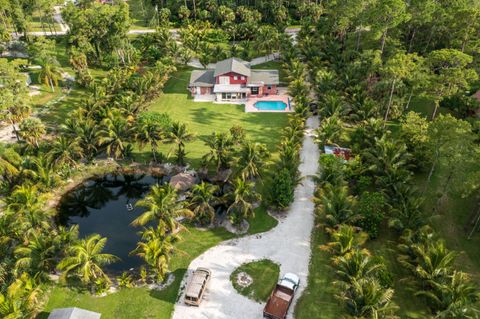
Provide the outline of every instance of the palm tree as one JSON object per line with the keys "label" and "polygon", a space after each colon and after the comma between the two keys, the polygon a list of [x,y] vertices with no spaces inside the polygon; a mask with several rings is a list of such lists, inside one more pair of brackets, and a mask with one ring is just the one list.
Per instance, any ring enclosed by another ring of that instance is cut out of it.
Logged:
{"label": "palm tree", "polygon": [[61,72],[60,65],[56,59],[56,58],[49,56],[39,60],[39,64],[42,68],[39,74],[39,78],[45,85],[50,86],[54,93],[54,86],[58,86],[58,81],[62,78]]}
{"label": "palm tree", "polygon": [[27,273],[23,273],[7,288],[5,294],[0,293],[0,314],[2,318],[11,319],[15,319],[34,318],[40,309],[41,301],[41,295],[42,291],[36,279],[31,277]]}
{"label": "palm tree", "polygon": [[86,158],[89,160],[93,159],[97,153],[98,149],[99,131],[98,127],[93,120],[89,119],[77,123],[76,129],[76,133],[75,137],[77,138],[79,146],[81,147]]}
{"label": "palm tree", "polygon": [[410,229],[416,231],[429,221],[422,208],[424,198],[419,195],[418,189],[408,184],[403,184],[393,185],[394,190],[393,193],[395,194],[389,197],[388,201],[392,207],[391,216],[389,220],[389,226],[397,230],[402,232],[407,229]]}
{"label": "palm tree", "polygon": [[247,140],[242,145],[239,153],[238,166],[239,173],[241,178],[245,180],[259,176],[260,176],[260,169],[264,166],[269,154],[265,144],[257,143],[252,142]]}
{"label": "palm tree", "polygon": [[103,122],[104,126],[100,131],[99,144],[106,147],[107,154],[116,158],[122,158],[125,154],[125,150],[127,149],[127,145],[131,137],[131,128],[127,120],[117,113],[113,113],[110,117],[105,118]]}
{"label": "palm tree", "polygon": [[194,186],[191,193],[191,197],[189,200],[189,207],[193,212],[196,220],[203,224],[212,223],[215,217],[215,210],[212,205],[216,199],[215,194],[218,190],[218,186],[202,182],[202,183]]}
{"label": "palm tree", "polygon": [[408,152],[405,144],[383,136],[381,139],[376,139],[376,142],[373,148],[369,149],[364,152],[364,157],[369,165],[368,168],[374,176],[378,176],[378,180],[381,186],[390,190],[397,184],[404,183],[409,179],[411,174],[408,170],[410,159],[410,155]]}
{"label": "palm tree", "polygon": [[354,249],[350,254],[344,255],[334,258],[334,261],[337,275],[345,282],[351,282],[354,280],[359,280],[359,279],[374,275],[384,268],[384,265],[373,260],[368,252],[369,251]]}
{"label": "palm tree", "polygon": [[182,202],[178,202],[178,195],[175,189],[169,184],[163,185],[155,185],[151,188],[151,192],[141,200],[137,201],[136,206],[145,207],[146,211],[132,222],[133,225],[144,225],[151,221],[156,220],[165,227],[167,232],[172,232],[183,226],[175,219],[179,217],[192,217],[193,213],[189,210],[184,208]]}
{"label": "palm tree", "polygon": [[366,241],[368,237],[368,234],[360,231],[354,227],[349,225],[342,224],[336,229],[331,228],[327,230],[331,237],[331,241],[324,245],[320,246],[320,249],[328,251],[337,257],[345,256],[349,255],[363,245]]}
{"label": "palm tree", "polygon": [[45,235],[36,230],[32,230],[27,237],[27,244],[24,246],[17,246],[15,250],[15,254],[17,258],[15,265],[17,273],[18,272],[26,271],[33,275],[39,274],[40,276],[45,277],[47,273],[53,269],[54,265],[56,249],[53,243],[53,238]]}
{"label": "palm tree", "polygon": [[167,234],[161,224],[159,224],[156,229],[150,227],[145,229],[142,234],[142,241],[138,243],[136,249],[130,253],[135,254],[143,258],[148,265],[155,271],[158,282],[162,282],[165,278],[166,273],[168,272],[168,268],[171,256],[175,248],[173,244],[179,238],[174,234]]}
{"label": "palm tree", "polygon": [[316,142],[321,146],[330,144],[337,145],[344,138],[345,132],[344,127],[344,123],[339,119],[337,115],[333,115],[333,116],[323,119],[319,127],[316,131]]}
{"label": "palm tree", "polygon": [[141,150],[143,149],[145,145],[149,144],[152,150],[152,154],[155,162],[157,162],[156,151],[158,145],[161,141],[164,136],[164,131],[160,124],[154,118],[146,117],[142,121],[138,121],[135,130],[135,138],[138,142]]}
{"label": "palm tree", "polygon": [[36,118],[28,118],[21,123],[19,127],[19,136],[23,139],[30,145],[37,149],[39,148],[39,141],[46,132],[45,126],[40,119]]}
{"label": "palm tree", "polygon": [[330,184],[326,184],[321,190],[319,198],[314,199],[318,204],[318,213],[329,227],[334,227],[341,224],[353,224],[360,219],[360,215],[356,214],[354,208],[356,201],[353,196],[349,195],[349,191],[347,185],[338,185],[334,186]]}
{"label": "palm tree", "polygon": [[433,241],[422,243],[417,243],[410,246],[410,255],[400,255],[398,258],[399,262],[406,268],[409,269],[414,276],[422,281],[431,283],[440,278],[443,278],[451,273],[453,264],[458,253],[448,250],[444,242],[440,240],[437,240],[432,242]]}
{"label": "palm tree", "polygon": [[20,140],[17,129],[16,124],[23,121],[24,119],[29,117],[31,113],[31,107],[23,101],[19,101],[18,103],[14,104],[11,105],[6,111],[5,119],[12,125],[13,131],[15,134],[18,141]]}
{"label": "palm tree", "polygon": [[177,146],[176,155],[176,160],[177,164],[181,165],[185,165],[185,143],[190,141],[194,139],[194,134],[190,133],[187,129],[186,125],[179,122],[176,122],[172,124],[169,132],[167,133],[167,137],[165,141],[167,143],[172,143]]}
{"label": "palm tree", "polygon": [[480,295],[476,287],[467,274],[459,271],[454,271],[452,274],[445,278],[437,281],[429,281],[433,289],[429,290],[422,290],[416,293],[416,296],[422,296],[428,299],[429,303],[436,314],[435,318],[466,318],[475,318],[478,314],[478,310],[475,305],[480,299]]}
{"label": "palm tree", "polygon": [[323,99],[322,108],[320,109],[320,113],[323,118],[327,118],[329,117],[336,116],[341,119],[344,118],[349,111],[349,109],[347,105],[338,94],[327,94]]}
{"label": "palm tree", "polygon": [[57,165],[70,165],[77,166],[77,159],[83,157],[83,152],[76,139],[70,139],[64,136],[60,136],[54,141],[51,149],[48,154],[51,160]]}
{"label": "palm tree", "polygon": [[260,196],[254,189],[255,184],[252,182],[246,181],[240,178],[236,178],[233,182],[233,193],[225,195],[231,202],[227,210],[227,212],[233,220],[235,222],[240,222],[240,218],[244,218],[253,217],[254,215],[253,202],[260,200]]}
{"label": "palm tree", "polygon": [[233,156],[234,145],[234,141],[231,135],[227,132],[221,133],[214,132],[208,137],[203,138],[205,145],[209,147],[209,152],[202,158],[207,162],[214,163],[216,167],[217,172],[221,170],[229,167]]}
{"label": "palm tree", "polygon": [[61,277],[66,278],[72,274],[79,277],[84,284],[93,284],[96,280],[101,279],[109,280],[107,275],[103,271],[101,266],[113,263],[120,259],[114,255],[102,253],[107,240],[104,236],[103,238],[98,234],[93,234],[78,241],[66,249],[67,256],[61,260],[57,267],[64,272]]}
{"label": "palm tree", "polygon": [[394,315],[394,311],[397,308],[392,301],[393,293],[394,293],[393,289],[382,287],[378,280],[371,277],[357,279],[359,280],[354,279],[349,283],[339,282],[341,293],[337,295],[339,299],[346,303],[347,311],[356,318],[398,318]]}

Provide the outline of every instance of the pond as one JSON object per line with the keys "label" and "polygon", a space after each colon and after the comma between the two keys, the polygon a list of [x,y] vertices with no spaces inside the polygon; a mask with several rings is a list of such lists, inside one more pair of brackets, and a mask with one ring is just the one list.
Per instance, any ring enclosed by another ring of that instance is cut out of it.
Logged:
{"label": "pond", "polygon": [[[137,243],[140,239],[138,233],[143,227],[134,227],[129,224],[146,210],[141,207],[135,207],[135,203],[147,193],[152,185],[162,182],[162,178],[148,175],[106,175],[106,176],[89,180],[65,195],[62,199],[58,207],[57,224],[68,225],[79,224],[80,239],[93,233],[97,233],[104,237],[108,237],[104,252],[120,257],[121,261],[105,266],[105,271],[117,273],[138,267],[144,263],[138,256],[130,256],[129,253],[136,248]],[[130,204],[134,210],[129,210]]]}

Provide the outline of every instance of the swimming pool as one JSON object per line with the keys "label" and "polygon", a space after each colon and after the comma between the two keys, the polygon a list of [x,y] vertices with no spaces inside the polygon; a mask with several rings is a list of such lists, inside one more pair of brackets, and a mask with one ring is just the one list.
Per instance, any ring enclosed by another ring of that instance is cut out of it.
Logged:
{"label": "swimming pool", "polygon": [[259,110],[274,110],[276,111],[285,110],[287,106],[287,104],[281,101],[259,101],[254,104],[254,106]]}

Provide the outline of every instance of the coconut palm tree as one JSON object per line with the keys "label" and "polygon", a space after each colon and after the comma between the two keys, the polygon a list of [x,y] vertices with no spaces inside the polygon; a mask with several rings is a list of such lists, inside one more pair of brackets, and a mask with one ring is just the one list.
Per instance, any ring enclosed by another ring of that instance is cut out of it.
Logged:
{"label": "coconut palm tree", "polygon": [[374,277],[365,277],[358,280],[354,279],[349,283],[339,282],[340,289],[341,293],[336,296],[345,303],[349,313],[356,318],[397,318],[394,314],[394,312],[397,308],[392,301],[393,293],[394,293],[393,289],[385,288]]}
{"label": "coconut palm tree", "polygon": [[366,241],[368,237],[368,234],[360,231],[353,226],[342,224],[336,229],[331,228],[326,230],[331,235],[331,240],[327,244],[320,246],[320,249],[328,251],[337,257],[346,256],[350,254],[354,251],[361,247]]}
{"label": "coconut palm tree", "polygon": [[333,116],[323,119],[318,129],[316,129],[316,142],[321,146],[330,144],[337,145],[340,141],[344,139],[345,135],[344,124],[338,117],[337,115],[333,115]]}
{"label": "coconut palm tree", "polygon": [[98,126],[92,119],[87,119],[76,124],[76,134],[75,136],[77,140],[79,145],[83,151],[85,157],[89,160],[93,159],[96,155],[98,151],[99,130]]}
{"label": "coconut palm tree", "polygon": [[115,158],[122,158],[125,154],[127,147],[132,135],[132,130],[127,120],[123,117],[117,112],[113,112],[109,117],[105,118],[103,122],[104,126],[100,131],[98,140],[100,145],[105,146],[107,154]]}
{"label": "coconut palm tree", "polygon": [[10,123],[18,141],[20,141],[20,139],[16,125],[21,122],[25,119],[29,117],[31,113],[31,107],[23,101],[18,101],[18,103],[12,104],[6,111],[5,118],[8,123]]}
{"label": "coconut palm tree", "polygon": [[55,257],[56,249],[53,243],[53,237],[45,235],[34,229],[27,234],[27,244],[24,246],[17,246],[14,253],[17,258],[15,265],[16,271],[18,273],[25,271],[33,275],[39,275],[46,278],[46,274],[53,269],[55,262]]}
{"label": "coconut palm tree", "polygon": [[335,116],[339,118],[339,119],[343,119],[348,114],[349,110],[348,106],[342,99],[338,94],[327,94],[323,99],[322,107],[320,110],[320,115],[324,118]]}
{"label": "coconut palm tree", "polygon": [[233,182],[233,192],[226,195],[227,199],[231,202],[227,210],[227,214],[229,214],[232,220],[236,223],[240,222],[242,218],[254,217],[254,213],[253,202],[260,200],[261,196],[254,189],[255,184],[252,182],[246,181],[240,178],[236,178]]}
{"label": "coconut palm tree", "polygon": [[320,192],[319,198],[314,199],[319,204],[317,214],[320,214],[321,218],[325,220],[325,224],[329,227],[334,227],[341,224],[353,224],[360,219],[360,215],[356,214],[354,209],[356,202],[355,198],[349,194],[348,186],[344,185],[338,185],[334,186],[330,184],[326,184]]}
{"label": "coconut palm tree", "polygon": [[291,176],[295,178],[295,183],[298,183],[298,168],[300,164],[300,158],[299,154],[301,146],[299,143],[294,140],[290,139],[282,139],[279,145],[279,160],[278,165],[280,170],[283,169],[287,169],[290,173]]}
{"label": "coconut palm tree", "polygon": [[479,312],[475,305],[480,299],[480,295],[476,287],[468,275],[465,273],[457,271],[453,271],[453,273],[447,277],[436,281],[429,281],[432,287],[432,290],[423,290],[416,292],[415,296],[424,296],[429,302],[429,304],[436,315],[435,317],[440,319],[445,318],[476,318]]}
{"label": "coconut palm tree", "polygon": [[108,276],[102,271],[102,266],[113,263],[119,260],[119,258],[110,254],[102,253],[108,238],[102,237],[98,234],[93,234],[78,241],[66,249],[67,256],[61,260],[57,267],[63,271],[62,278],[66,278],[71,275],[78,276],[84,284],[91,285],[98,279],[104,279],[109,281]]}
{"label": "coconut palm tree", "polygon": [[177,164],[181,165],[185,165],[185,143],[193,140],[195,135],[189,132],[186,125],[179,122],[174,122],[171,127],[167,134],[165,142],[168,143],[172,143],[176,145],[177,149],[175,153],[176,155],[176,160]]}
{"label": "coconut palm tree", "polygon": [[205,145],[209,147],[209,152],[203,158],[206,162],[213,163],[216,167],[217,172],[221,170],[229,167],[233,156],[234,146],[234,141],[231,135],[228,132],[222,133],[213,132],[210,136],[203,138]]}
{"label": "coconut palm tree", "polygon": [[19,137],[26,141],[26,143],[32,146],[36,149],[40,148],[39,147],[39,141],[46,132],[45,126],[40,119],[31,117],[26,119],[20,124],[19,129]]}
{"label": "coconut palm tree", "polygon": [[419,193],[418,189],[408,184],[403,184],[393,185],[394,190],[393,194],[389,196],[388,201],[392,207],[392,208],[389,220],[389,226],[397,230],[402,232],[407,229],[410,229],[415,231],[419,229],[427,223],[428,219],[422,208],[424,198],[418,195]]}
{"label": "coconut palm tree", "polygon": [[137,121],[137,125],[135,127],[135,139],[138,143],[141,150],[148,144],[151,148],[153,157],[155,162],[157,162],[156,152],[158,145],[161,141],[164,136],[164,131],[161,125],[155,119],[150,117],[146,117],[141,121]]}
{"label": "coconut palm tree", "polygon": [[334,258],[334,262],[337,274],[343,281],[347,282],[351,282],[354,280],[359,280],[359,279],[374,275],[384,268],[384,265],[373,260],[369,252],[365,250],[361,250],[355,249],[350,254],[344,255]]}
{"label": "coconut palm tree", "polygon": [[183,226],[175,219],[179,217],[192,217],[193,213],[189,210],[183,207],[183,203],[178,201],[178,195],[175,189],[169,184],[163,185],[155,185],[151,188],[151,192],[142,199],[136,202],[136,206],[145,207],[146,211],[138,217],[131,223],[134,225],[144,225],[151,221],[156,220],[165,227],[167,232],[172,232]]}
{"label": "coconut palm tree", "polygon": [[158,282],[162,282],[164,280],[168,270],[170,259],[175,248],[173,244],[178,238],[176,235],[166,233],[164,228],[159,224],[156,229],[150,227],[144,230],[142,234],[142,241],[138,243],[136,249],[130,253],[135,254],[141,257],[155,272]]}
{"label": "coconut palm tree", "polygon": [[5,294],[0,293],[0,314],[2,318],[15,319],[34,318],[40,309],[41,301],[41,295],[42,291],[36,279],[31,277],[27,273],[23,273],[12,283],[7,287]]}
{"label": "coconut palm tree", "polygon": [[194,218],[202,224],[213,223],[215,216],[215,210],[212,205],[216,200],[215,192],[219,191],[218,190],[218,186],[203,182],[194,186],[191,193],[191,198],[188,200],[190,209],[194,212]]}
{"label": "coconut palm tree", "polygon": [[424,282],[433,282],[440,278],[443,278],[451,273],[455,259],[458,254],[456,252],[448,250],[444,242],[440,240],[433,241],[422,243],[417,243],[410,246],[410,252],[413,254],[414,258],[410,255],[401,255],[397,258],[403,266],[411,271],[412,275]]}
{"label": "coconut palm tree", "polygon": [[238,167],[240,177],[245,180],[253,178],[260,176],[260,171],[262,167],[266,164],[266,161],[269,156],[269,154],[265,144],[257,143],[252,142],[247,140],[242,144],[239,152]]}
{"label": "coconut palm tree", "polygon": [[45,85],[50,86],[54,93],[54,87],[58,85],[58,81],[62,78],[61,72],[60,65],[55,57],[49,56],[39,60],[39,64],[42,68],[39,74],[39,78]]}
{"label": "coconut palm tree", "polygon": [[57,165],[68,165],[77,166],[77,159],[82,158],[83,154],[82,150],[78,143],[77,139],[73,139],[62,136],[59,136],[53,143],[51,150],[48,153],[48,155],[53,162]]}
{"label": "coconut palm tree", "polygon": [[363,155],[363,156],[368,164],[368,168],[374,176],[378,177],[377,179],[381,186],[388,189],[393,194],[392,188],[401,183],[406,183],[409,179],[411,174],[408,169],[410,161],[410,155],[407,151],[406,145],[390,138],[384,136],[381,138],[376,140],[374,147],[366,150]]}

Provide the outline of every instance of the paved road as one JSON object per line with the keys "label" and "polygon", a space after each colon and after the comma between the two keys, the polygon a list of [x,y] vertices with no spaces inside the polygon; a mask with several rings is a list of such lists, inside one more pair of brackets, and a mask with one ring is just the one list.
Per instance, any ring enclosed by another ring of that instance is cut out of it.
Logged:
{"label": "paved road", "polygon": [[317,173],[318,167],[319,150],[313,139],[312,130],[318,126],[318,119],[312,117],[307,122],[308,127],[301,152],[302,163],[299,168],[302,176],[306,179],[295,189],[295,201],[291,206],[286,217],[272,230],[259,236],[255,235],[227,241],[210,249],[191,262],[184,280],[189,278],[196,267],[206,267],[212,270],[212,277],[205,298],[200,307],[190,307],[183,304],[184,290],[174,309],[173,319],[250,319],[263,318],[262,313],[264,305],[253,301],[237,293],[230,281],[230,274],[243,263],[266,258],[270,259],[280,264],[281,275],[287,272],[292,272],[298,274],[301,280],[301,284],[289,312],[288,318],[293,318],[293,311],[296,301],[303,291],[307,282],[310,253],[310,237],[314,221],[314,205],[312,201],[315,185],[310,176]]}

